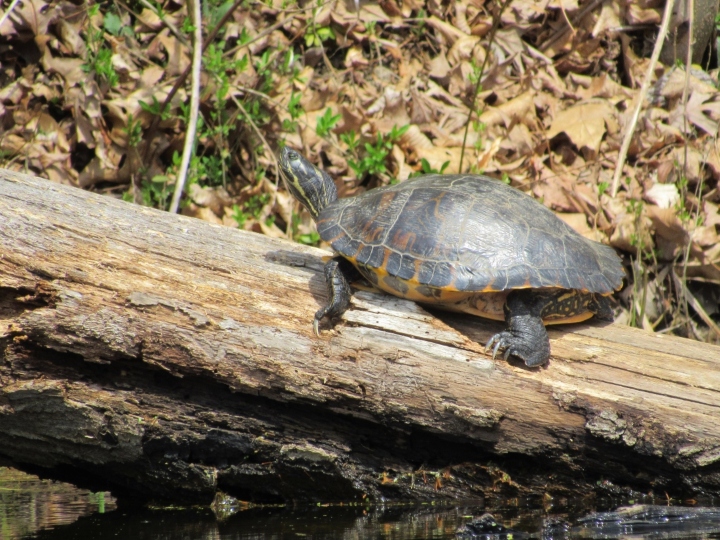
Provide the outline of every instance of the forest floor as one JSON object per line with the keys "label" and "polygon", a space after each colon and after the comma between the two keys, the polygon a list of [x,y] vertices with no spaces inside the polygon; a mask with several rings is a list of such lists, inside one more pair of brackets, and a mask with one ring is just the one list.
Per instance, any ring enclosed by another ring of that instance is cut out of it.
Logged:
{"label": "forest floor", "polygon": [[[618,295],[617,319],[627,324],[716,343],[720,341],[720,158],[717,54],[686,72],[682,60],[648,67],[664,9],[656,2],[514,0],[510,2],[413,0],[244,1],[203,3],[204,54],[199,128],[181,212],[206,220],[317,245],[319,239],[309,216],[288,194],[278,176],[277,151],[284,143],[300,150],[334,178],[343,197],[424,172],[472,172],[488,174],[532,194],[582,234],[615,247],[624,258],[628,279]],[[189,113],[189,79],[182,79],[192,57],[192,27],[184,1],[109,1],[91,5],[67,1],[23,0],[0,25],[0,166],[166,210],[174,189]],[[650,84],[636,123],[631,119],[644,81]],[[634,132],[625,161],[621,148],[626,132]],[[175,86],[177,91],[164,110],[162,105]],[[618,162],[624,163],[616,182],[613,175]]]}

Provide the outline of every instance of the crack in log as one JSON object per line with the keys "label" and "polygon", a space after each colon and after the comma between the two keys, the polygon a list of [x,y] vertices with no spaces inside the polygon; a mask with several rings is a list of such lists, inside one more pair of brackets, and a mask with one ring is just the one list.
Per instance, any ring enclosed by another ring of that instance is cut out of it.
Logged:
{"label": "crack in log", "polygon": [[[645,378],[663,382],[670,382],[675,385],[679,385],[694,390],[698,388],[712,392],[718,392],[718,388],[711,386],[705,386],[696,383],[690,384],[678,379],[672,379],[650,374],[624,367],[600,362],[595,363],[605,366],[610,369],[622,371],[636,375],[641,375]],[[643,392],[661,397],[666,397],[695,403],[715,408],[720,408],[719,402],[709,402],[690,399],[686,396],[681,396],[659,392],[643,388]],[[613,380],[596,378],[587,380],[593,380],[621,388],[626,388],[632,390],[637,390],[637,388],[626,385],[619,384]]]}
{"label": "crack in log", "polygon": [[[690,399],[687,395],[683,396],[654,391],[650,389],[643,389],[643,392],[652,395],[665,398],[670,398],[715,408],[720,409],[720,404],[711,402],[698,400],[694,399]],[[621,384],[611,380],[599,379],[593,379],[608,385],[631,390],[637,390],[636,388]],[[675,384],[679,384],[693,388],[699,388],[696,386],[687,385],[679,381],[671,381]],[[658,377],[647,377],[652,378],[665,382],[668,380]],[[709,388],[699,387],[711,391],[715,391],[715,388]]]}
{"label": "crack in log", "polygon": [[40,281],[35,284],[34,289],[29,287],[4,287],[0,286],[0,319],[12,319],[17,317],[28,311],[45,307],[55,308],[57,300],[56,292],[50,283],[44,281]]}
{"label": "crack in log", "polygon": [[[474,489],[478,495],[492,493],[498,482],[477,461],[491,462],[509,478],[521,477],[531,482],[546,482],[548,470],[557,469],[558,481],[575,453],[570,448],[565,455],[528,457],[513,454],[491,457],[480,442],[473,444],[392,423],[392,418],[385,424],[330,413],[310,404],[286,404],[268,398],[235,392],[214,380],[188,374],[180,377],[138,360],[123,359],[106,365],[89,364],[79,355],[33,347],[25,342],[6,355],[15,367],[14,379],[23,378],[31,385],[39,373],[43,373],[44,387],[63,397],[63,407],[74,407],[80,394],[96,419],[88,439],[76,441],[78,452],[102,451],[95,466],[82,465],[82,471],[75,470],[72,462],[48,464],[54,478],[91,474],[93,489],[107,489],[105,478],[114,478],[111,488],[121,495],[159,499],[170,498],[169,486],[188,490],[184,495],[196,501],[219,489],[246,500],[273,502],[307,498],[333,500],[391,496],[417,499],[448,497]],[[17,462],[39,443],[30,434],[45,433],[52,445],[51,433],[37,427],[39,419],[20,415],[8,430],[13,413],[0,410],[0,453]],[[640,456],[630,459],[615,444],[593,458],[585,473],[589,484],[607,474],[608,461],[613,461],[625,483],[639,467]],[[112,450],[133,434],[140,441],[133,447],[142,457],[134,462],[118,462]],[[451,471],[438,490],[433,483],[420,484],[411,480],[420,471]],[[528,488],[511,482],[500,486],[502,494],[517,494]],[[380,465],[394,480],[388,483],[372,474]],[[122,483],[124,467],[127,477],[146,479],[138,484]],[[664,461],[654,456],[643,457],[643,468],[647,468],[647,459],[656,460],[660,472]],[[634,484],[646,488],[654,481],[640,477]],[[158,473],[163,475],[162,488],[152,484]],[[0,390],[7,399],[19,396],[5,389]],[[77,425],[62,432],[67,433],[83,432]],[[671,484],[681,480],[675,476],[666,480]],[[495,429],[497,418],[487,418]],[[27,440],[17,429],[27,429]],[[64,456],[73,455],[66,447]],[[117,393],[114,401],[107,398]]]}
{"label": "crack in log", "polygon": [[212,324],[210,319],[198,311],[191,308],[189,304],[170,299],[165,299],[155,295],[143,292],[133,292],[127,298],[127,302],[134,307],[143,308],[158,306],[166,308],[174,312],[180,312],[189,317],[195,327],[201,327]]}
{"label": "crack in log", "polygon": [[[486,474],[469,474],[464,463],[490,457],[478,446],[425,432],[334,415],[310,405],[281,403],[263,397],[239,394],[213,380],[195,376],[178,377],[149,364],[136,361],[116,361],[106,365],[88,364],[80,355],[39,348],[25,342],[6,354],[21,385],[2,389],[4,397],[17,405],[21,393],[34,402],[48,391],[54,392],[61,421],[42,429],[42,418],[7,410],[0,412],[0,452],[22,465],[24,456],[39,444],[32,433],[43,433],[44,443],[54,450],[63,434],[85,433],[70,449],[63,441],[64,463],[53,459],[46,464],[54,476],[73,476],[72,454],[100,452],[81,472],[93,477],[92,489],[108,488],[97,479],[114,478],[116,493],[149,498],[170,498],[166,490],[182,481],[197,488],[199,480],[212,472],[216,480],[195,491],[193,497],[203,497],[218,488],[248,500],[275,502],[322,496],[330,500],[358,498],[367,493],[377,498],[390,495],[414,498],[454,497],[455,493],[467,493],[467,484],[474,484],[478,495],[488,489]],[[447,478],[438,492],[434,485],[412,485],[409,479],[414,470],[457,469],[457,479]],[[140,452],[141,458],[132,462],[118,460],[117,447],[131,437],[133,452]],[[403,481],[385,484],[371,473],[380,466]],[[123,467],[127,476],[146,479],[135,485],[116,484],[123,479]],[[512,456],[507,459],[492,460],[513,473]],[[151,487],[154,475],[163,474],[162,487]],[[85,413],[77,414],[78,395],[82,395]],[[36,388],[37,374],[43,373],[43,383]],[[104,469],[115,462],[112,476]],[[165,474],[178,474],[177,480],[166,478]],[[140,396],[126,402],[124,396]],[[349,453],[347,460],[336,457]],[[169,471],[166,463],[176,464]],[[117,392],[114,402],[108,397]],[[51,428],[62,428],[60,434]]]}
{"label": "crack in log", "polygon": [[712,476],[715,470],[720,470],[720,447],[715,440],[700,439],[678,429],[669,429],[659,423],[634,414],[630,409],[605,409],[598,410],[586,403],[579,403],[575,396],[556,393],[554,397],[559,406],[565,410],[582,415],[586,419],[585,428],[591,436],[619,447],[624,446],[635,450],[634,456],[647,456],[672,463],[688,474],[693,473]]}

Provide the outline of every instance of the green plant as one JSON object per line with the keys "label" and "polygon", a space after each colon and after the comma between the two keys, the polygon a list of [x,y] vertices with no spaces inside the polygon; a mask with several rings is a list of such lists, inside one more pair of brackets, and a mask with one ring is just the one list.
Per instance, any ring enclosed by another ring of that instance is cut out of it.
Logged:
{"label": "green plant", "polygon": [[320,236],[315,230],[309,233],[305,233],[301,234],[298,232],[299,226],[301,219],[299,215],[293,212],[292,216],[292,220],[291,227],[293,239],[297,242],[307,245],[315,246],[319,244],[320,240]]}
{"label": "green plant", "polygon": [[415,26],[413,26],[411,31],[415,36],[417,38],[424,36],[427,31],[426,26],[426,22],[427,14],[425,9],[420,9],[418,13],[416,18],[416,22]]}
{"label": "green plant", "polygon": [[127,124],[124,129],[127,139],[127,144],[128,148],[136,148],[142,141],[142,126],[140,122],[134,119],[133,114],[128,114]]}
{"label": "green plant", "polygon": [[597,186],[598,190],[598,197],[602,197],[603,194],[606,193],[610,186],[610,182],[604,181],[600,182],[599,182]]}
{"label": "green plant", "polygon": [[[468,75],[468,79],[471,84],[476,85],[480,82],[480,79],[482,75],[482,64],[478,63],[476,59],[473,57],[470,62],[471,66],[471,71]],[[482,86],[480,84],[478,94],[482,90]]]}
{"label": "green plant", "polygon": [[288,111],[291,117],[291,120],[284,119],[283,124],[283,130],[288,131],[294,131],[298,128],[297,119],[299,118],[303,111],[302,105],[300,104],[301,94],[292,92],[288,105]]}
{"label": "green plant", "polygon": [[646,238],[643,219],[644,202],[630,199],[627,205],[627,213],[634,215],[634,230],[630,236],[630,243],[636,250],[636,255],[632,261],[631,267],[633,276],[632,283],[632,304],[630,307],[630,318],[629,322],[630,326],[642,327],[644,323],[649,281],[649,270],[643,259],[644,256],[647,252],[648,246],[644,243]]}
{"label": "green plant", "polygon": [[[271,197],[270,193],[262,193],[260,194],[252,195],[240,206],[236,204],[232,206],[232,217],[237,223],[239,228],[243,228],[248,218],[259,219],[263,209],[270,201]],[[274,220],[274,216],[271,216],[268,223],[266,219],[266,224],[271,225]]]}
{"label": "green plant", "polygon": [[390,133],[385,137],[378,133],[374,144],[365,143],[364,148],[365,152],[363,156],[357,160],[348,159],[348,164],[355,172],[359,178],[370,175],[382,174],[386,172],[386,158],[390,153],[395,142],[409,129],[409,124],[400,128],[393,126]]}
{"label": "green plant", "polygon": [[161,116],[161,120],[168,120],[171,116],[170,112],[166,109],[162,109],[162,105],[153,94],[152,99],[153,100],[150,104],[141,100],[139,102],[141,108],[145,111],[149,113],[154,116]]}
{"label": "green plant", "polygon": [[[140,190],[140,201],[143,206],[158,208],[163,210],[167,210],[174,190],[174,182],[172,178],[164,175],[156,175],[151,180],[142,180]],[[134,197],[131,189],[123,193],[123,200],[130,202],[134,202]]]}
{"label": "green plant", "polygon": [[[191,160],[189,179],[203,185],[213,186],[226,185],[233,155],[230,150],[228,141],[235,126],[236,115],[232,113],[228,104],[228,97],[230,93],[230,75],[244,71],[249,65],[249,57],[245,55],[239,59],[230,59],[225,54],[225,41],[209,44],[204,53],[204,67],[214,84],[210,87],[214,93],[214,99],[207,100],[210,106],[205,114],[198,119],[197,138],[201,146]],[[267,114],[257,99],[249,97],[244,109],[254,122],[263,124]],[[186,104],[180,104],[185,122],[189,116]]]}
{"label": "green plant", "polygon": [[117,14],[109,12],[104,15],[103,22],[103,28],[112,35],[118,36],[134,37],[134,32],[132,26],[125,25]]}
{"label": "green plant", "polygon": [[326,136],[335,126],[341,118],[341,114],[333,115],[331,108],[327,108],[322,116],[318,117],[317,122],[316,133],[321,137]]}
{"label": "green plant", "polygon": [[449,165],[451,161],[445,161],[441,166],[439,170],[433,168],[429,162],[425,158],[421,158],[421,170],[410,174],[409,177],[414,177],[419,176],[425,174],[442,174]]}
{"label": "green plant", "polygon": [[[112,61],[113,51],[104,45],[103,34],[103,30],[94,26],[91,21],[99,12],[100,4],[95,4],[88,9],[88,15],[90,22],[86,33],[87,39],[87,61],[82,65],[82,69],[88,73],[94,72],[99,78],[107,82],[112,89],[119,84],[119,76],[113,65]],[[111,16],[109,25],[113,27],[115,22]],[[103,25],[107,23],[108,19],[104,16]]]}
{"label": "green plant", "polygon": [[360,141],[357,135],[353,129],[347,132],[340,135],[340,140],[347,145],[350,153],[355,154],[357,153],[357,149],[360,143]]}
{"label": "green plant", "polygon": [[305,43],[307,47],[318,47],[322,46],[323,42],[332,39],[336,38],[335,34],[331,27],[327,26],[316,26],[314,22],[308,27],[305,37]]}
{"label": "green plant", "polygon": [[216,26],[222,18],[232,6],[233,2],[228,0],[207,0],[202,4],[203,14],[202,18],[209,28],[212,28]]}

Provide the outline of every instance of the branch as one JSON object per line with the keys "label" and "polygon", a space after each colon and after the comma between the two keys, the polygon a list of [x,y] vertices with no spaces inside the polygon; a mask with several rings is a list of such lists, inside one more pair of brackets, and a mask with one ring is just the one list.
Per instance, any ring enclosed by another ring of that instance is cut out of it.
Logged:
{"label": "branch", "polygon": [[675,0],[666,0],[661,26],[657,38],[640,90],[636,96],[634,109],[630,121],[625,130],[625,135],[618,156],[612,182],[611,193],[612,197],[615,197],[619,188],[619,183],[622,173],[631,141],[634,134],[640,111],[647,95],[655,66],[660,54],[662,47],[667,35],[673,7]]}
{"label": "branch", "polygon": [[176,214],[186,181],[188,168],[195,144],[195,138],[198,119],[199,107],[200,81],[203,48],[202,33],[201,0],[193,0],[189,3],[193,8],[194,29],[191,92],[191,97],[188,123],[181,162],[175,188],[169,211]]}

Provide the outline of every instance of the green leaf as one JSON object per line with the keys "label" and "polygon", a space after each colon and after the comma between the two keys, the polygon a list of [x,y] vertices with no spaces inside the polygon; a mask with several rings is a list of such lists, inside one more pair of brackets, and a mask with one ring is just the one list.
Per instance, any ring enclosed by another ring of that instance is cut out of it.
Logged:
{"label": "green leaf", "polygon": [[105,14],[103,24],[104,28],[112,35],[119,35],[123,27],[122,21],[118,15],[109,12]]}
{"label": "green leaf", "polygon": [[318,27],[316,33],[321,41],[325,41],[331,39],[335,39],[335,34],[331,27]]}
{"label": "green leaf", "polygon": [[341,118],[341,114],[335,115],[332,114],[332,109],[328,107],[322,117],[318,117],[317,123],[316,132],[319,136],[323,137],[329,133],[335,126]]}

